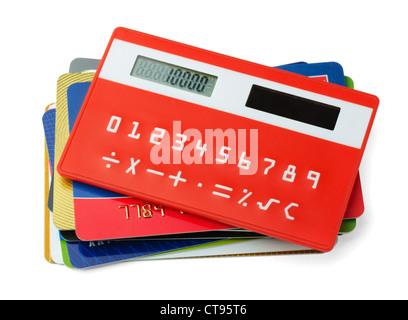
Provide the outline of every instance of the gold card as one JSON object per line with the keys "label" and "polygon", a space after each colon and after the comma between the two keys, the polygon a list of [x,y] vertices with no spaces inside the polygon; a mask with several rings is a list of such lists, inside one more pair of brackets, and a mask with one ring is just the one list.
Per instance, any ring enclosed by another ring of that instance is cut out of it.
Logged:
{"label": "gold card", "polygon": [[[55,168],[58,163],[69,136],[68,108],[67,95],[67,91],[69,86],[75,83],[86,82],[91,82],[94,77],[95,73],[72,73],[63,75],[58,79],[57,86],[56,118],[55,137]],[[72,181],[63,177],[55,170],[54,175],[53,222],[56,227],[61,230],[75,230],[75,222]]]}
{"label": "gold card", "polygon": [[[44,255],[46,260],[51,263],[54,263],[51,256],[50,241],[50,212],[48,206],[48,200],[50,188],[50,163],[47,145],[45,140],[44,142]],[[46,107],[45,112],[48,111],[53,104],[51,104]]]}

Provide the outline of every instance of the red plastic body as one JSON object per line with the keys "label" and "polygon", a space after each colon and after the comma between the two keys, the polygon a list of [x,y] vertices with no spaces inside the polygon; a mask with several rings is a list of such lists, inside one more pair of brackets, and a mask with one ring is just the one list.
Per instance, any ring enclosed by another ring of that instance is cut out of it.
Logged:
{"label": "red plastic body", "polygon": [[[321,251],[330,251],[334,246],[372,125],[379,102],[377,97],[340,86],[319,82],[290,73],[122,28],[117,28],[114,33],[90,89],[58,165],[59,173],[66,177],[204,217],[230,225],[243,228]],[[360,148],[347,146],[232,114],[100,78],[99,74],[114,38],[202,62],[356,104],[372,109],[372,113]],[[246,129],[247,135],[251,129],[258,131],[258,171],[251,175],[242,175],[236,163],[216,163],[215,158],[221,152],[215,149],[213,163],[196,164],[174,163],[154,165],[151,156],[152,147],[151,138],[157,128],[163,128],[172,136],[174,121],[180,121],[183,131],[192,127],[204,135],[205,129],[238,130]],[[134,120],[140,124],[137,129],[140,139],[130,139],[129,135],[134,129]],[[121,119],[120,125],[111,125],[115,130],[106,130],[113,116]],[[309,179],[311,172],[318,172],[320,176],[316,187],[313,179]],[[268,163],[263,159],[274,159],[275,165],[265,174]],[[294,166],[296,174],[291,181],[291,171]],[[108,162],[110,158],[119,162]],[[161,173],[153,175],[152,170]]]}

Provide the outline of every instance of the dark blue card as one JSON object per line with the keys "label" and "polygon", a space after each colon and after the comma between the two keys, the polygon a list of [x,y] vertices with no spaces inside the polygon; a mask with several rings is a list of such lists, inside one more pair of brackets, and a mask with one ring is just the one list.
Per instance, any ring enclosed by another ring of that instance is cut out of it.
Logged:
{"label": "dark blue card", "polygon": [[192,247],[207,243],[214,242],[214,240],[204,240],[154,240],[144,241],[140,240],[128,241],[74,242],[66,242],[71,263],[75,268],[86,268],[123,261],[139,257],[172,251],[173,250]]}
{"label": "dark blue card", "polygon": [[342,67],[339,63],[335,62],[326,62],[322,63],[318,63],[308,64],[300,63],[282,66],[277,67],[277,68],[299,74],[313,78],[324,77],[326,78],[325,81],[335,84],[345,86],[346,84],[345,80],[344,71]]}

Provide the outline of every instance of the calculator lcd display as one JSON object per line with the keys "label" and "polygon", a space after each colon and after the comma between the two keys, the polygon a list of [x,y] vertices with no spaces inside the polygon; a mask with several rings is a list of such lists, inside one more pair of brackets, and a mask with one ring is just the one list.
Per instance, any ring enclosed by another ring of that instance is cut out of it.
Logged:
{"label": "calculator lcd display", "polygon": [[246,104],[247,107],[284,117],[330,130],[334,130],[340,112],[340,108],[300,97],[292,95],[271,89],[255,85],[253,85]]}
{"label": "calculator lcd display", "polygon": [[131,76],[154,82],[205,96],[210,97],[214,89],[217,80],[216,76],[211,75],[164,62],[141,56],[138,56],[131,72]]}

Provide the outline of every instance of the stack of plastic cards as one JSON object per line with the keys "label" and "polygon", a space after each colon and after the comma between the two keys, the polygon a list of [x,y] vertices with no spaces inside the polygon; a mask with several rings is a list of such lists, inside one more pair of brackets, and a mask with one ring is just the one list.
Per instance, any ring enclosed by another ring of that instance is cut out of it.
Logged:
{"label": "stack of plastic cards", "polygon": [[[125,261],[135,261],[155,259],[170,259],[206,257],[247,256],[287,254],[307,254],[320,252],[310,248],[251,231],[172,208],[66,178],[60,175],[56,168],[89,89],[100,61],[95,59],[85,59],[79,58],[72,61],[68,73],[60,76],[56,89],[57,93],[56,102],[46,107],[43,119],[45,138],[45,204],[44,208],[45,230],[45,259],[52,263],[65,265],[71,268],[85,268]],[[332,62],[312,63],[300,62],[283,66],[277,68],[309,77],[316,80],[354,88],[353,80],[343,74],[343,69],[340,64]],[[357,220],[364,213],[364,204],[360,176],[357,175],[338,236],[344,236],[355,229]],[[111,153],[108,158],[114,161],[115,155]]]}

